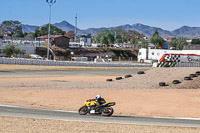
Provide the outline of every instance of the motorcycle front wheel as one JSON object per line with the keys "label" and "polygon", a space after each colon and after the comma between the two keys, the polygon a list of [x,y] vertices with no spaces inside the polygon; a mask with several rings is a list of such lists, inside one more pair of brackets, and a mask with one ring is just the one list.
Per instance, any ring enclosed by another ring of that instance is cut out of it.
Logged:
{"label": "motorcycle front wheel", "polygon": [[102,115],[105,116],[111,116],[112,115],[114,111],[112,107],[104,107],[102,110]]}
{"label": "motorcycle front wheel", "polygon": [[88,107],[87,106],[83,106],[78,110],[80,111],[78,111],[80,115],[86,115],[88,112]]}

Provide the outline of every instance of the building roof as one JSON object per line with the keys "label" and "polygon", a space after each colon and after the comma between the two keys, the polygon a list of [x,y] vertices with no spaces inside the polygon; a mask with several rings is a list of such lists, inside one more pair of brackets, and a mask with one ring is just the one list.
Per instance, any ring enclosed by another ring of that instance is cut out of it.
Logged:
{"label": "building roof", "polygon": [[[50,35],[50,38],[57,38],[64,37],[68,38],[68,37],[61,35]],[[48,35],[43,35],[45,36],[36,37],[39,39],[48,39]],[[69,39],[70,39],[70,38],[69,37]]]}

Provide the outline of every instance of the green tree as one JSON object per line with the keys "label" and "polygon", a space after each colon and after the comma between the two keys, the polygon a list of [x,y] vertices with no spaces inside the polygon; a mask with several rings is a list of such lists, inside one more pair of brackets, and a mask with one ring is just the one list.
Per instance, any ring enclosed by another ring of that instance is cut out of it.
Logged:
{"label": "green tree", "polygon": [[156,29],[153,35],[154,36],[158,36],[159,34],[157,30]]}
{"label": "green tree", "polygon": [[114,37],[113,33],[109,32],[106,34],[106,36],[108,40],[108,44],[114,44]]}
{"label": "green tree", "polygon": [[143,39],[140,39],[136,41],[134,45],[134,48],[137,49],[144,48],[148,48],[149,41],[148,43],[148,41]]}
{"label": "green tree", "polygon": [[[122,27],[117,27],[119,28],[113,29],[112,28],[111,32],[113,35],[114,39],[115,39],[117,40],[114,40],[114,43],[121,43],[125,42],[125,40],[127,36],[125,35],[127,35],[125,29],[124,31]],[[115,37],[116,35],[116,38]]]}
{"label": "green tree", "polygon": [[14,53],[16,57],[18,55],[21,54],[21,49],[17,47],[17,48],[14,49]]}
{"label": "green tree", "polygon": [[105,44],[108,45],[109,43],[107,38],[105,37],[107,36],[102,36],[100,39],[101,44]]}
{"label": "green tree", "polygon": [[171,43],[170,41],[170,46],[173,47],[175,47],[176,49],[177,43],[177,39],[176,38],[172,38]]}
{"label": "green tree", "polygon": [[177,45],[176,49],[178,50],[182,50],[184,45],[188,45],[187,41],[185,41],[187,40],[182,38],[177,40]]}
{"label": "green tree", "polygon": [[153,35],[150,40],[150,42],[154,44],[155,46],[159,46],[162,47],[162,45],[164,41],[165,40],[161,37],[159,35],[157,30],[156,29]]}
{"label": "green tree", "polygon": [[180,38],[182,39],[179,39],[173,38],[170,43],[171,48],[172,47],[174,47],[178,50],[182,50],[184,46],[184,45],[188,45],[188,44],[186,40],[187,39]]}
{"label": "green tree", "polygon": [[106,44],[107,47],[109,44],[113,44],[114,42],[114,37],[113,33],[109,30],[106,30],[102,31],[98,31],[95,37],[95,40],[97,43]]}
{"label": "green tree", "polygon": [[[105,44],[108,46],[110,44],[119,43],[126,42],[128,39],[128,35],[120,26],[119,28],[108,30],[106,29],[102,31],[99,31],[97,32],[95,37],[94,38],[96,43],[100,43]],[[116,36],[116,41],[115,38],[115,34]]]}
{"label": "green tree", "polygon": [[123,42],[128,42],[129,38],[129,36],[127,32],[126,31],[122,31],[120,35],[121,35],[122,41]]}
{"label": "green tree", "polygon": [[101,43],[101,36],[103,35],[103,31],[98,31],[95,36],[94,39],[95,42],[97,43]]}
{"label": "green tree", "polygon": [[16,56],[20,54],[21,55],[22,54],[23,55],[26,53],[19,48],[15,48],[15,46],[13,45],[7,45],[5,49],[2,50],[2,53],[8,55],[6,56],[11,57],[15,55]]}
{"label": "green tree", "polygon": [[2,50],[2,53],[7,55],[9,57],[13,56],[15,53],[15,46],[13,45],[7,45],[5,49]]}
{"label": "green tree", "polygon": [[[40,28],[41,27],[37,27],[35,30],[34,38],[35,37],[40,37],[38,36],[48,35],[49,24],[48,26],[48,24],[44,26]],[[51,29],[50,34],[53,35],[64,35],[65,33],[65,31],[63,31],[55,26],[53,25],[51,25]]]}
{"label": "green tree", "polygon": [[192,44],[200,44],[200,39],[192,39],[191,45]]}
{"label": "green tree", "polygon": [[21,22],[17,21],[13,21],[11,20],[9,21],[3,21],[1,25],[4,30],[6,34],[12,38],[13,37],[24,37],[22,30],[22,27]]}
{"label": "green tree", "polygon": [[129,41],[133,43],[133,44],[138,40],[144,37],[144,35],[142,35],[135,31],[130,31],[126,32],[122,27],[117,27],[119,28],[112,29],[110,30],[106,29],[102,31],[98,31],[93,39],[94,41],[94,42],[98,43],[105,44],[108,46],[109,44],[120,43],[128,42]]}

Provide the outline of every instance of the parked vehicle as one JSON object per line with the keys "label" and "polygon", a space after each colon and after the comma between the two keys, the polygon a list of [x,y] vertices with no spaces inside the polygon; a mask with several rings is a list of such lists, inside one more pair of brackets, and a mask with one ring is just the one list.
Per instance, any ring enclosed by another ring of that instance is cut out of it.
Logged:
{"label": "parked vehicle", "polygon": [[88,57],[71,57],[71,60],[74,61],[88,61]]}
{"label": "parked vehicle", "polygon": [[180,61],[185,62],[189,62],[189,60],[187,59],[191,58],[190,60],[192,59],[197,61],[200,56],[200,50],[176,50],[160,49],[153,49],[147,48],[149,49],[144,48],[140,48],[142,49],[139,49],[138,56],[138,62],[143,63],[145,62],[146,63],[160,62],[163,61],[166,57],[167,55],[169,59],[169,60],[174,58],[178,59],[179,57]]}
{"label": "parked vehicle", "polygon": [[80,115],[85,115],[89,113],[90,114],[97,114],[105,116],[110,116],[112,115],[114,111],[112,107],[110,107],[115,105],[115,102],[107,102],[99,106],[97,106],[97,104],[96,99],[88,99],[90,100],[86,100],[84,104],[85,105],[81,107],[78,112],[79,112]]}
{"label": "parked vehicle", "polygon": [[30,53],[29,58],[34,59],[44,59],[39,55],[35,54],[31,54]]}

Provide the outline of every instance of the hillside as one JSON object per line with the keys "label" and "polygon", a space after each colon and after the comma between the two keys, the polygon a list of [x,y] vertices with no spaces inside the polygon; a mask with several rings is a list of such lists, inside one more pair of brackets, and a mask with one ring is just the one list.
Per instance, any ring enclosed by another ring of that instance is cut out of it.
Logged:
{"label": "hillside", "polygon": [[[106,57],[104,56],[109,55],[114,60],[119,60],[119,55],[121,58],[121,60],[129,60],[129,59],[131,56],[133,60],[136,60],[137,58],[137,51],[124,49],[106,48],[100,48],[102,49],[97,48],[93,48],[87,49],[88,48],[74,49],[65,49],[54,47],[55,48],[50,48],[53,50],[57,57],[58,57],[62,60],[71,60],[71,57],[90,57],[99,56]],[[46,52],[47,51],[46,48],[42,47],[37,47],[36,49],[36,53],[44,57],[47,55]],[[74,52],[74,55],[69,54],[72,52]]]}
{"label": "hillside", "polygon": [[[184,26],[179,28],[172,31],[165,30],[161,28],[157,27],[154,27],[138,23],[137,24],[129,25],[131,24],[122,25],[114,27],[110,27],[94,28],[89,28],[84,30],[77,28],[78,35],[79,34],[90,34],[95,35],[97,31],[103,30],[106,29],[113,29],[121,27],[125,30],[127,31],[129,30],[133,30],[138,32],[141,34],[143,34],[148,37],[151,37],[156,29],[157,29],[160,35],[160,36],[165,37],[169,37],[184,38],[192,39],[193,38],[200,38],[200,27],[194,27]],[[74,26],[66,21],[61,21],[63,22],[52,24],[55,26],[67,32],[75,29],[75,26]],[[37,26],[26,25],[22,25],[23,31],[26,32],[33,32]]]}

